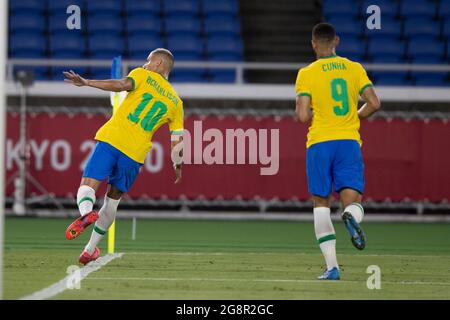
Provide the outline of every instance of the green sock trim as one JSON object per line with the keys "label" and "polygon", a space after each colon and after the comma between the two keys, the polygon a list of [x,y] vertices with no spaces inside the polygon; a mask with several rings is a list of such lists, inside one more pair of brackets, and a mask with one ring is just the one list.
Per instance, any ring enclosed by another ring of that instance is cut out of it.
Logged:
{"label": "green sock trim", "polygon": [[103,230],[98,227],[97,226],[96,224],[94,227],[94,231],[101,235],[105,235],[106,233],[107,232]]}
{"label": "green sock trim", "polygon": [[358,206],[361,210],[364,215],[364,209],[361,204],[355,202],[351,204]]}
{"label": "green sock trim", "polygon": [[93,202],[91,203],[94,204],[94,200],[90,197],[83,197],[78,203],[79,206],[82,202],[87,201]]}
{"label": "green sock trim", "polygon": [[319,244],[320,244],[327,241],[333,240],[337,239],[336,238],[335,234],[332,234],[328,235],[318,239]]}

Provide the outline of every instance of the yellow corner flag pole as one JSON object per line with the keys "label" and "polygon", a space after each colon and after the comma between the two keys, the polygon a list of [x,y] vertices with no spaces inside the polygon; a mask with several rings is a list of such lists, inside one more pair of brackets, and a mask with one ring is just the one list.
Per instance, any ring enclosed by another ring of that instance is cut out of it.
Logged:
{"label": "yellow corner flag pole", "polygon": [[[112,62],[111,77],[113,79],[121,79],[122,77],[121,73],[122,71],[121,61],[121,57],[119,56],[114,58]],[[115,251],[115,219],[108,230],[108,254],[113,254]],[[113,110],[113,115],[119,107],[120,103],[120,93],[115,93],[111,92],[110,97]]]}

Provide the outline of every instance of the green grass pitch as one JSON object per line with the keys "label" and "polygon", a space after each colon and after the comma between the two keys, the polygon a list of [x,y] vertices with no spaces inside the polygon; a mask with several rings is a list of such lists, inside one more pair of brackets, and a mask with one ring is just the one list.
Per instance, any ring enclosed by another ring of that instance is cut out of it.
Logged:
{"label": "green grass pitch", "polygon": [[[118,220],[116,229],[116,251],[125,254],[90,275],[81,282],[81,289],[67,290],[52,298],[57,299],[335,299],[450,299],[450,224],[421,224],[367,223],[363,225],[368,237],[367,248],[363,251],[358,251],[352,246],[342,223],[336,223],[338,259],[342,272],[340,282],[326,282],[315,280],[323,268],[323,260],[314,236],[312,223],[288,222],[138,220],[136,241],[131,241],[131,220]],[[44,288],[64,278],[69,265],[77,264],[78,257],[90,234],[91,228],[79,238],[68,242],[64,236],[65,229],[71,221],[62,219],[8,218],[6,220],[6,232],[4,265],[5,299],[17,299]],[[366,283],[369,275],[366,271],[369,265],[378,265],[381,270],[381,289],[368,290]],[[106,238],[101,244],[102,254],[106,253]]]}

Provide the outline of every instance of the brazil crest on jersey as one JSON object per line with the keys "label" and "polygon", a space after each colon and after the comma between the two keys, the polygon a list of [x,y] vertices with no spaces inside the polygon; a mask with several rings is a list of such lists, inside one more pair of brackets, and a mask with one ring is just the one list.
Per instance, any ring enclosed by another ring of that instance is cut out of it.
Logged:
{"label": "brazil crest on jersey", "polygon": [[95,137],[96,140],[105,142],[113,146],[134,160],[143,164],[147,153],[151,148],[152,144],[151,140],[153,135],[163,124],[167,123],[172,134],[182,134],[184,129],[183,120],[183,103],[168,81],[158,73],[152,72],[142,68],[136,68],[130,72],[128,76],[133,82],[133,87],[113,116],[98,131]]}
{"label": "brazil crest on jersey", "polygon": [[372,85],[363,67],[358,63],[336,55],[322,58],[299,70],[296,82],[296,95],[301,96],[306,95],[311,97],[311,104],[313,112],[313,119],[307,135],[307,147],[319,142],[334,140],[348,139],[357,141],[361,144],[359,132],[360,123],[357,111],[358,98],[364,89]]}

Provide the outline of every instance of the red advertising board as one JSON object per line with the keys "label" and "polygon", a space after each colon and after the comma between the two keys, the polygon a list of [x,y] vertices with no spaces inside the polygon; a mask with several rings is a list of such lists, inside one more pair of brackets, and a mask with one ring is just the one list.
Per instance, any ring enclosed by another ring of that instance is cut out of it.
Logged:
{"label": "red advertising board", "polygon": [[[182,184],[174,185],[175,178],[172,170],[169,150],[170,138],[166,127],[161,128],[154,137],[154,146],[141,170],[140,175],[128,194],[134,198],[146,197],[157,198],[165,197],[176,198],[183,196],[190,198],[204,197],[209,199],[222,198],[229,199],[239,197],[249,200],[253,197],[308,200],[305,170],[305,145],[306,127],[288,117],[244,117],[190,116],[184,121],[187,132],[185,136],[185,162]],[[413,200],[428,200],[438,202],[449,198],[450,164],[450,123],[439,120],[378,120],[362,122],[363,154],[365,163],[366,193],[364,197],[379,201],[387,200],[400,201],[406,198]],[[84,165],[95,143],[93,139],[96,131],[107,119],[104,115],[76,115],[39,113],[28,115],[28,134],[29,172],[44,188],[60,197],[73,197],[78,187]],[[7,123],[6,166],[8,179],[16,172],[20,155],[19,134],[19,115],[10,112]],[[13,195],[13,182],[7,186],[7,195]],[[33,186],[27,185],[28,193],[38,192]]]}

